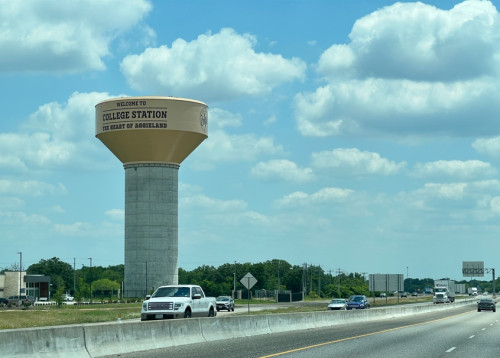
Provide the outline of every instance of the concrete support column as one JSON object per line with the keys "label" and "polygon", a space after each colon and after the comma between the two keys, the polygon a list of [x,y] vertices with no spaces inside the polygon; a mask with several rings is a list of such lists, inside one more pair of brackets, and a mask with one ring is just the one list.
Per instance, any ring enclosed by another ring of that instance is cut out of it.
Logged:
{"label": "concrete support column", "polygon": [[153,289],[161,285],[178,284],[178,173],[179,165],[166,163],[135,163],[124,165],[125,175],[125,253],[124,293],[125,297],[143,297]]}

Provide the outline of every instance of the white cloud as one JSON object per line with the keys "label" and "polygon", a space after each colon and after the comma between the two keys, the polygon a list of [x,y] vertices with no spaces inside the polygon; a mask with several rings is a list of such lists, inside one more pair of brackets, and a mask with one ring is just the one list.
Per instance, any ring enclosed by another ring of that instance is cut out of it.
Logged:
{"label": "white cloud", "polygon": [[465,190],[467,187],[467,183],[442,183],[444,184],[436,183],[427,183],[422,191],[429,197],[436,197],[445,199],[458,200],[462,199],[464,195]]}
{"label": "white cloud", "polygon": [[500,152],[500,136],[496,136],[498,137],[488,138],[481,138],[476,140],[472,143],[472,147],[478,152],[493,157],[498,157],[498,156]]}
{"label": "white cloud", "polygon": [[286,82],[304,78],[306,64],[298,58],[286,59],[279,55],[259,53],[255,52],[256,38],[248,34],[241,35],[229,28],[224,28],[219,33],[199,35],[197,39],[190,42],[180,39],[175,40],[170,47],[164,45],[156,48],[148,48],[143,53],[136,55],[130,55],[124,58],[121,64],[121,69],[131,87],[138,90],[145,90],[163,93],[175,93],[180,96],[185,96],[207,100],[224,100],[237,98],[245,96],[258,96],[268,93],[275,87]]}
{"label": "white cloud", "polygon": [[67,190],[63,184],[53,185],[51,184],[33,180],[19,181],[0,179],[0,194],[12,194],[25,196],[34,197],[40,196],[48,194],[54,195],[55,194],[66,194]]}
{"label": "white cloud", "polygon": [[308,194],[304,192],[298,191],[285,196],[277,200],[276,200],[275,204],[280,207],[300,207],[312,205],[324,204],[337,202],[341,202],[345,199],[352,195],[354,191],[349,189],[335,188],[324,188],[312,194]]}
{"label": "white cloud", "polygon": [[64,72],[72,72],[90,70],[102,70],[106,67],[102,59],[109,54],[110,42],[119,35],[124,33],[137,25],[152,8],[151,4],[145,0],[132,0],[124,2],[119,0],[102,1],[98,0],[73,0],[69,2],[54,0],[46,0],[42,1],[32,0],[20,1],[0,0],[0,51],[2,55],[0,59],[0,71]]}
{"label": "white cloud", "polygon": [[122,209],[110,209],[105,212],[105,215],[110,218],[114,220],[124,220],[125,214],[124,210]]}
{"label": "white cloud", "polygon": [[283,154],[284,151],[281,145],[275,145],[273,137],[259,137],[254,134],[231,135],[224,131],[220,130],[210,131],[208,139],[204,141],[191,157],[197,169],[212,169],[215,163],[227,162],[226,163],[246,161],[252,161],[262,155],[270,155]]}
{"label": "white cloud", "polygon": [[240,127],[243,122],[242,116],[239,114],[234,114],[228,111],[218,108],[214,108],[209,110],[209,121],[208,123],[210,132],[213,129],[220,129],[228,127]]}
{"label": "white cloud", "polygon": [[351,32],[349,44],[334,44],[322,54],[318,62],[318,73],[327,84],[310,93],[299,93],[294,100],[295,115],[299,131],[303,135],[320,137],[347,134],[403,134],[468,136],[473,135],[489,135],[496,127],[496,115],[500,110],[500,105],[495,94],[499,92],[500,39],[497,35],[500,30],[499,16],[494,6],[488,1],[465,1],[450,10],[443,10],[421,3],[397,3],[374,12],[356,21]]}
{"label": "white cloud", "polygon": [[209,209],[213,212],[227,212],[244,211],[247,207],[247,203],[241,200],[223,200],[211,198],[202,194],[191,196],[180,198],[179,202],[179,206],[182,206],[184,210],[191,208],[200,208]]}
{"label": "white cloud", "polygon": [[488,1],[472,1],[463,2],[448,10],[444,10],[422,3],[397,3],[380,9],[356,21],[349,36],[351,40],[350,45],[334,45],[321,56],[317,69],[323,75],[334,78],[343,74],[347,70],[356,77],[361,78],[371,77],[392,79],[396,78],[420,81],[447,81],[465,80],[490,74],[496,72],[499,59],[497,57],[499,39],[497,35],[499,29],[498,14],[492,3]]}
{"label": "white cloud", "polygon": [[304,182],[308,182],[314,179],[314,175],[311,168],[299,168],[296,163],[291,161],[282,159],[283,160],[271,160],[267,162],[258,162],[251,170],[252,174],[258,177],[270,179],[278,178],[287,181],[302,183]]}
{"label": "white cloud", "polygon": [[492,198],[490,202],[490,206],[492,211],[497,214],[500,214],[500,198],[499,196],[495,196],[497,197]]}
{"label": "white cloud", "polygon": [[455,160],[448,161],[442,160],[426,163],[418,163],[416,164],[412,174],[418,177],[452,177],[458,179],[469,179],[481,176],[487,176],[495,174],[496,170],[488,163],[477,160],[469,160],[465,161]]}
{"label": "white cloud", "polygon": [[74,92],[66,103],[51,102],[40,106],[36,112],[30,115],[29,119],[20,125],[20,133],[6,133],[0,134],[0,151],[6,153],[0,160],[0,167],[7,168],[21,172],[29,170],[45,170],[63,166],[76,165],[90,169],[100,168],[105,165],[105,160],[96,161],[95,157],[105,148],[95,137],[95,105],[99,102],[110,97],[108,93],[82,93]]}
{"label": "white cloud", "polygon": [[406,168],[406,162],[397,163],[381,157],[378,153],[362,151],[356,148],[338,148],[331,151],[323,151],[312,154],[312,166],[319,169],[333,169],[345,171],[353,175],[375,174],[386,175],[391,175],[399,173]]}

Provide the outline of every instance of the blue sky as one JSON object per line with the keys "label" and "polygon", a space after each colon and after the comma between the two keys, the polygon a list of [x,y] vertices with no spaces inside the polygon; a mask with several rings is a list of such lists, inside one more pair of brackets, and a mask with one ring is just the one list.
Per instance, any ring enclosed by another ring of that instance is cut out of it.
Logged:
{"label": "blue sky", "polygon": [[424,2],[358,1],[139,1],[22,1],[0,0],[0,106],[0,268],[14,265],[23,251],[23,266],[54,257],[78,266],[90,264],[103,266],[123,264],[124,210],[124,171],[121,163],[95,137],[95,103],[118,96],[176,96],[204,101],[209,107],[209,137],[182,163],[179,173],[179,266],[188,270],[201,266],[283,259],[294,265],[311,264],[333,272],[400,273],[414,277],[462,279],[461,261],[484,261],[486,268],[497,266],[500,229],[500,125],[500,19],[497,1],[428,1]]}

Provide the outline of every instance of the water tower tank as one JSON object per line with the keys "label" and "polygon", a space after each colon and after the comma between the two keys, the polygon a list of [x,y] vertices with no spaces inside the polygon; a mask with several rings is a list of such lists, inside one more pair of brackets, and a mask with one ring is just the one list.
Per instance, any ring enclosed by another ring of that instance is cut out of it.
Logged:
{"label": "water tower tank", "polygon": [[178,170],[181,163],[207,136],[207,124],[208,116],[206,104],[195,100],[171,97],[124,97],[102,101],[96,105],[96,135],[123,164],[125,171],[125,265],[124,292],[125,297],[142,297],[161,284],[178,284]]}

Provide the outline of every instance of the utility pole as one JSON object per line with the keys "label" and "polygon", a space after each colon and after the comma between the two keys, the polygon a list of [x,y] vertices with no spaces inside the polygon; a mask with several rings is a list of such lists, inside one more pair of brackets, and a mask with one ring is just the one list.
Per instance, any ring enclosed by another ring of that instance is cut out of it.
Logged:
{"label": "utility pole", "polygon": [[340,274],[342,273],[342,269],[340,268],[337,269],[338,286],[338,295],[340,298],[341,285],[341,281]]}
{"label": "utility pole", "polygon": [[234,263],[233,281],[233,299],[236,299],[237,295],[236,294],[236,260]]}
{"label": "utility pole", "polygon": [[318,297],[321,297],[321,275],[322,271],[321,266],[319,266],[318,279]]}

